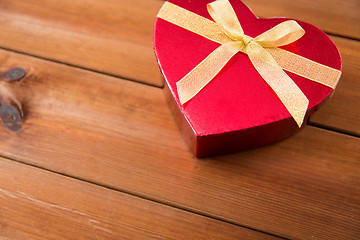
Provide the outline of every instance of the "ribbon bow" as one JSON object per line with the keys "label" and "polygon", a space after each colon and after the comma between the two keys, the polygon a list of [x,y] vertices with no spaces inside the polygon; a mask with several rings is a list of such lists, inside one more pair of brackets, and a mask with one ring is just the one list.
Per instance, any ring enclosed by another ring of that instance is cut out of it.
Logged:
{"label": "ribbon bow", "polygon": [[231,5],[227,0],[218,0],[207,5],[208,11],[211,16],[214,20],[221,28],[223,32],[232,40],[221,45],[184,77],[176,83],[179,96],[180,103],[183,104],[190,100],[208,84],[221,70],[226,64],[236,53],[240,51],[247,54],[256,70],[277,95],[283,104],[295,120],[299,127],[302,125],[307,109],[309,101],[303,93],[288,75],[281,68],[270,54],[265,48],[270,48],[287,45],[297,40],[303,36],[305,32],[297,22],[292,20],[281,23],[273,28],[254,38],[245,35],[243,30]]}

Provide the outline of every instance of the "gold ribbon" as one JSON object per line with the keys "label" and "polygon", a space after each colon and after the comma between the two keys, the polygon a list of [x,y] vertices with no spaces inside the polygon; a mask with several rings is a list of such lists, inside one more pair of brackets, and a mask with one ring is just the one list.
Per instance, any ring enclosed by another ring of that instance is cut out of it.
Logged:
{"label": "gold ribbon", "polygon": [[302,124],[309,104],[309,101],[303,93],[293,81],[283,70],[283,69],[308,79],[322,84],[332,88],[335,88],[340,77],[341,71],[323,65],[277,47],[289,44],[297,40],[303,36],[305,32],[297,22],[292,20],[281,23],[273,28],[254,38],[245,35],[243,30],[231,5],[227,0],[217,0],[207,5],[208,11],[214,22],[168,2],[164,4],[158,15],[158,17],[213,41],[222,44],[216,49],[177,83],[177,87],[180,103],[183,104],[190,100],[206,86],[221,70],[232,57],[240,51],[248,55],[254,67],[266,82],[273,90],[294,119],[300,128]]}

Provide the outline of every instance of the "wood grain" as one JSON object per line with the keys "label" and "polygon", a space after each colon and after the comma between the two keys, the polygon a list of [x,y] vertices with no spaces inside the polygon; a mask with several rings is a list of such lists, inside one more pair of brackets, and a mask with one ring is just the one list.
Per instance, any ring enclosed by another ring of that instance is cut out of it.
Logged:
{"label": "wood grain", "polygon": [[360,118],[360,62],[360,41],[356,41],[337,37],[332,37],[339,49],[341,53],[343,64],[343,69],[341,78],[333,97],[315,114],[310,118],[310,123],[315,124],[340,131],[360,136],[360,126],[359,122]]}
{"label": "wood grain", "polygon": [[303,0],[290,1],[284,0],[272,0],[271,2],[264,0],[241,0],[245,3],[252,9],[257,16],[262,17],[287,17],[304,21],[312,24],[329,33],[337,35],[346,36],[352,38],[360,39],[360,0],[347,0],[343,1],[333,0],[311,0],[313,1]]}
{"label": "wood grain", "polygon": [[122,193],[31,167],[0,158],[0,238],[19,239],[159,239],[238,239],[241,235],[241,239],[279,239],[274,237],[252,230],[204,217]]}
{"label": "wood grain", "polygon": [[123,77],[159,86],[164,85],[156,62],[152,47],[152,37],[153,25],[158,11],[162,3],[161,1],[127,0],[110,0],[106,1],[86,0],[73,1],[69,0],[31,0],[27,1],[17,0],[1,0],[0,5],[0,47],[15,50],[44,58],[58,61],[109,74]]}
{"label": "wood grain", "polygon": [[360,232],[360,139],[307,126],[301,133],[290,139],[276,145],[237,154],[202,160],[195,159],[190,155],[169,111],[161,89],[89,72],[0,50],[0,73],[12,66],[19,65],[29,70],[28,76],[14,87],[14,91],[23,103],[27,118],[22,130],[16,134],[0,128],[0,152],[4,156],[64,174],[135,194],[150,199],[248,227],[291,239],[356,239]]}

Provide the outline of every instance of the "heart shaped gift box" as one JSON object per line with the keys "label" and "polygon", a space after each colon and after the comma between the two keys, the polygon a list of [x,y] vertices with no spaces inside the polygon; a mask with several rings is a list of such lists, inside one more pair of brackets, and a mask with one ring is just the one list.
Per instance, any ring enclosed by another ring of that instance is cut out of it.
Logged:
{"label": "heart shaped gift box", "polygon": [[[280,47],[265,46],[283,70],[291,82],[290,86],[298,89],[307,102],[300,120],[295,121],[296,118],[286,106],[286,100],[282,100],[281,94],[287,95],[297,104],[300,100],[292,96],[292,89],[288,90],[289,86],[279,81],[278,86],[273,86],[266,81],[266,69],[262,71],[255,68],[256,64],[244,50],[253,39],[269,30],[290,20],[286,18],[276,18],[260,19],[255,16],[248,7],[239,0],[220,0],[216,1],[233,8],[234,15],[241,26],[245,35],[238,37],[232,37],[227,30],[227,23],[219,28],[212,17],[216,18],[223,8],[214,6],[215,10],[220,9],[219,13],[210,16],[207,5],[213,1],[202,0],[196,1],[172,0],[166,2],[160,11],[156,20],[154,31],[154,48],[157,60],[166,83],[167,97],[176,120],[189,147],[196,157],[203,157],[240,151],[271,144],[287,138],[299,131],[302,121],[306,122],[307,118],[319,108],[332,94],[341,74],[341,59],[338,49],[328,36],[316,27],[300,21],[290,21],[297,29],[302,28],[305,34],[295,41]],[[223,44],[229,41],[240,42],[239,52],[230,56],[223,66],[219,67],[216,60],[210,63],[210,69],[199,64]],[[179,83],[195,68],[203,68],[199,74],[193,74],[192,79],[195,83],[185,84],[189,89],[180,89]],[[220,69],[204,86],[197,86],[214,67]],[[179,93],[187,95],[187,91],[195,91],[194,95],[183,101]],[[217,40],[218,36],[213,37],[211,34],[225,36],[226,40]],[[272,53],[274,49],[282,52],[279,56]],[[229,11],[223,13],[226,23],[228,15]],[[281,35],[282,40],[288,38]],[[276,87],[280,88],[277,94]],[[194,90],[192,86],[199,87]],[[277,81],[276,75],[273,81]]]}

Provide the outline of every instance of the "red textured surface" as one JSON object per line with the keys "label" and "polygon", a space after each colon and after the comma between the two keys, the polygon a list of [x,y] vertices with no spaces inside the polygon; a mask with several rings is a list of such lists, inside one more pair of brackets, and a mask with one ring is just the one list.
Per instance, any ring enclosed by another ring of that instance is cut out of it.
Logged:
{"label": "red textured surface", "polygon": [[[188,142],[194,150],[197,156],[199,152],[204,152],[204,156],[211,154],[223,153],[246,149],[264,145],[279,141],[292,135],[298,130],[295,122],[278,98],[252,66],[248,56],[239,52],[212,81],[197,95],[189,102],[183,106],[180,105],[176,89],[176,83],[215,49],[220,45],[161,19],[156,19],[154,34],[154,48],[160,68],[175,100],[194,134],[193,141]],[[283,48],[309,59],[336,69],[341,69],[341,60],[340,55],[335,45],[326,34],[310,24],[298,21],[307,33],[300,40]],[[230,0],[246,35],[255,37],[280,23],[290,19],[282,18],[258,19],[245,4],[238,0]],[[287,73],[305,94],[310,102],[307,116],[311,114],[320,104],[330,96],[332,89],[291,73]],[[206,4],[213,1],[206,0],[202,1],[188,1],[173,0],[168,1],[211,20],[206,8]],[[230,143],[234,145],[229,150],[225,150]],[[210,148],[205,145],[212,146],[209,150],[200,150]]]}

